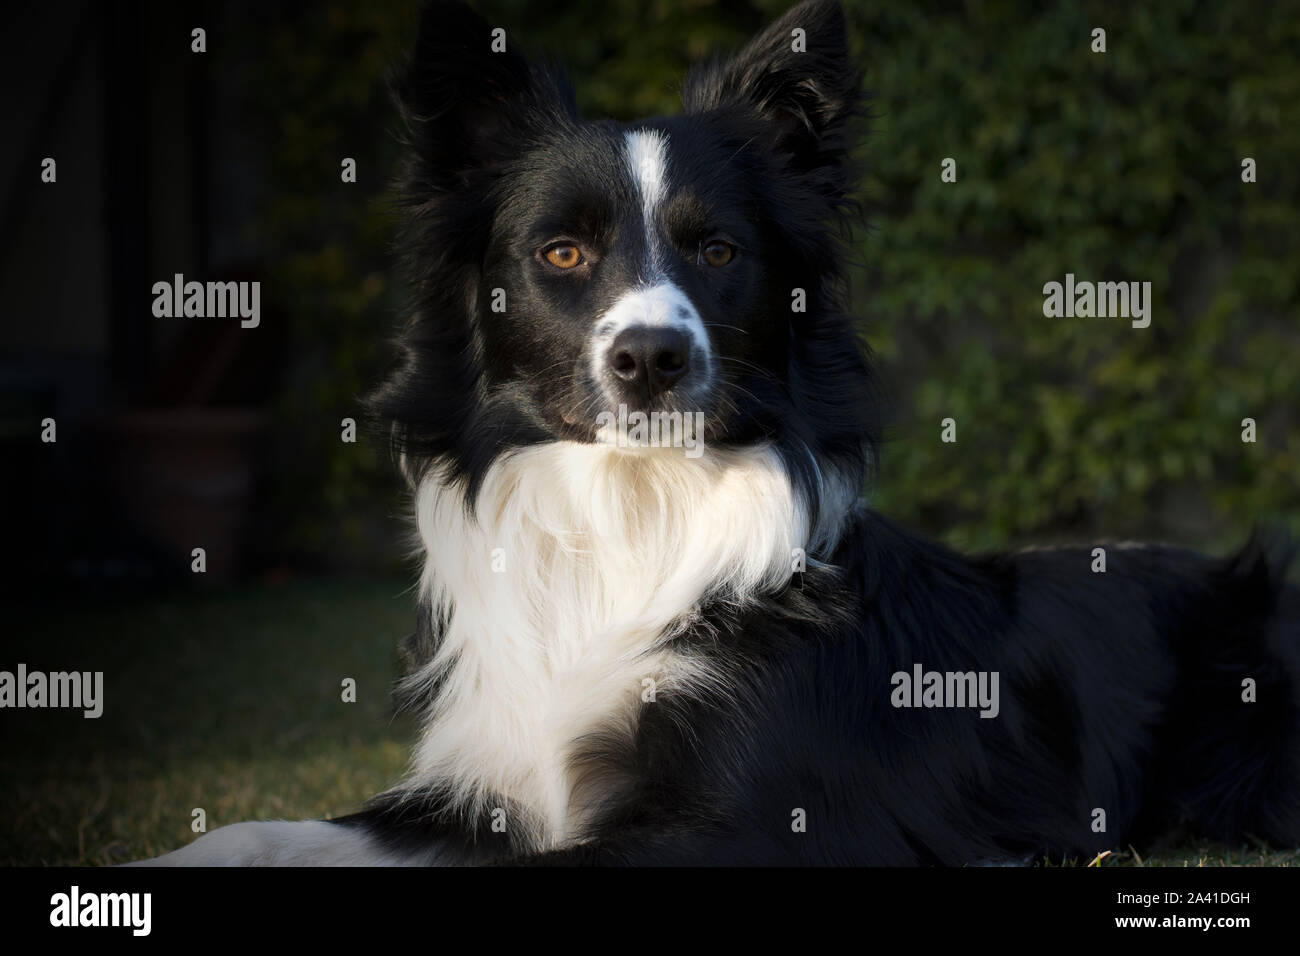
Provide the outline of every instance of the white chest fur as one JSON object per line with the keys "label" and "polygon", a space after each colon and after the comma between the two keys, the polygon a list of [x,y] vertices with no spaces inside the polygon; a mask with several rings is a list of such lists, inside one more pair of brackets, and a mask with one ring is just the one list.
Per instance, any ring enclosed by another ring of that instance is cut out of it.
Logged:
{"label": "white chest fur", "polygon": [[590,792],[576,793],[573,759],[591,732],[632,734],[649,679],[658,694],[711,678],[704,666],[670,649],[669,641],[709,594],[737,599],[785,584],[792,572],[792,550],[809,548],[808,507],[793,490],[777,455],[768,447],[707,453],[692,461],[673,449],[622,450],[601,445],[560,442],[521,450],[497,462],[485,479],[473,517],[467,513],[460,486],[433,472],[417,491],[418,527],[426,558],[421,590],[436,613],[449,619],[438,652],[410,681],[443,683],[427,714],[407,787],[438,781],[453,786],[470,814],[491,813],[493,795],[507,797],[529,816],[505,824],[524,827],[539,846],[553,846],[580,836]]}

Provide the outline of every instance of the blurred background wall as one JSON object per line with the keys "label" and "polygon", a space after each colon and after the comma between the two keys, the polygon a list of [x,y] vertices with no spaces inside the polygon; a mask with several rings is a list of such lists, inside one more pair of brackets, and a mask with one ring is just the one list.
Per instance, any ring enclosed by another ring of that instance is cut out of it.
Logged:
{"label": "blurred background wall", "polygon": [[[976,548],[1098,536],[1153,537],[1211,549],[1236,543],[1256,521],[1300,529],[1300,13],[1297,3],[903,3],[848,0],[846,7],[873,101],[863,195],[872,225],[856,239],[855,300],[865,338],[877,352],[893,423],[872,494],[878,508],[959,546]],[[383,80],[412,37],[415,3],[47,3],[17,9],[0,45],[7,146],[0,153],[0,473],[8,586],[163,587],[191,582],[187,541],[210,544],[208,583],[315,573],[390,571],[403,566],[403,501],[381,441],[362,432],[354,445],[340,441],[341,419],[360,416],[356,401],[382,373],[404,294],[389,252],[395,116]],[[486,0],[476,6],[518,44],[568,63],[587,114],[626,118],[676,110],[682,69],[711,50],[736,45],[787,5],[779,0],[603,0],[599,3]],[[1041,286],[1070,272],[1082,279],[1152,282],[1153,323],[1143,331],[1116,319],[1045,319]],[[186,279],[261,281],[262,323],[153,317],[153,282]],[[940,443],[940,419],[958,420],[958,443]],[[1090,52],[1090,30],[1107,28],[1108,53]],[[44,157],[57,158],[57,185],[39,181]],[[1258,443],[1241,443],[1242,418],[1257,419]],[[944,157],[957,159],[958,182],[939,181]],[[340,182],[342,158],[357,160],[357,183]],[[1241,182],[1241,159],[1257,160],[1258,182]],[[191,53],[192,28],[206,29],[207,53]],[[40,442],[44,418],[57,420],[57,444]]]}

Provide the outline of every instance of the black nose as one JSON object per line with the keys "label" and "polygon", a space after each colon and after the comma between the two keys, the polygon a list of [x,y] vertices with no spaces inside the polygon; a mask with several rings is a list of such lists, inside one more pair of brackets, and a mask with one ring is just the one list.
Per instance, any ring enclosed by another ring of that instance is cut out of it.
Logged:
{"label": "black nose", "polygon": [[632,326],[619,333],[613,341],[606,358],[610,371],[627,386],[652,397],[670,389],[689,372],[690,339],[684,331],[668,327]]}

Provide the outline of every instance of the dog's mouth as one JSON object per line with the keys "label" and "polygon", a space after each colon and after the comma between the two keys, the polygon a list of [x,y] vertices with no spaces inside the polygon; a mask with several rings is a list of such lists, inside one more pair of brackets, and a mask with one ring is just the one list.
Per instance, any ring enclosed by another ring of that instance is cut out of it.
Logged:
{"label": "dog's mouth", "polygon": [[695,458],[713,434],[717,434],[718,426],[713,420],[716,401],[701,402],[685,392],[679,397],[670,393],[649,402],[627,402],[605,398],[572,403],[559,412],[561,438],[569,440],[606,445],[637,452],[658,449],[678,449]]}

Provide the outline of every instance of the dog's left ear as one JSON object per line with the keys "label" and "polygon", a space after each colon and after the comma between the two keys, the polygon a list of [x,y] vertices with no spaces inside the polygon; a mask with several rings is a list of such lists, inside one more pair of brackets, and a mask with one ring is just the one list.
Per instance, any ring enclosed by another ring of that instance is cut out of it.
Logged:
{"label": "dog's left ear", "polygon": [[845,18],[837,0],[804,0],[766,29],[730,60],[694,68],[685,81],[683,99],[687,113],[700,113],[723,108],[739,108],[753,110],[772,133],[772,146],[789,154],[796,169],[807,170],[841,163],[848,148],[852,147],[850,126],[861,105],[861,74],[850,58]]}
{"label": "dog's left ear", "polygon": [[466,189],[465,175],[490,170],[518,155],[526,142],[577,118],[572,93],[562,75],[536,64],[516,50],[515,41],[460,2],[433,0],[424,6],[410,63],[392,79],[393,90],[405,123],[405,137],[422,163],[417,186],[435,193]]}

